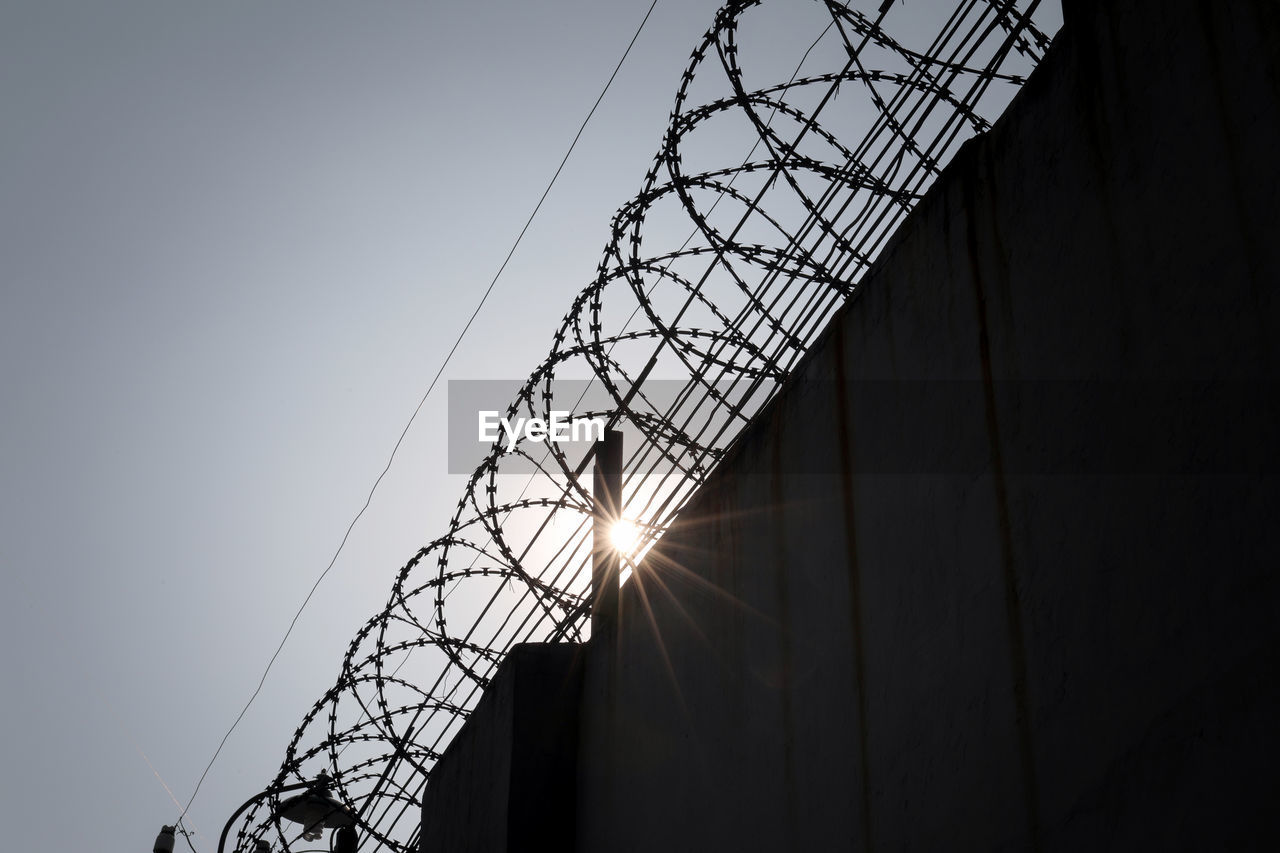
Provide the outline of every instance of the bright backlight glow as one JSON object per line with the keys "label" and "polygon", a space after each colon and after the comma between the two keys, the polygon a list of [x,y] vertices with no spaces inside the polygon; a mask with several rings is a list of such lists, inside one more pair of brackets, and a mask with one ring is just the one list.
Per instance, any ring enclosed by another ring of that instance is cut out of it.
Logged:
{"label": "bright backlight glow", "polygon": [[625,519],[622,519],[614,523],[610,531],[610,539],[613,546],[618,551],[629,554],[634,551],[639,541],[639,530],[635,524]]}

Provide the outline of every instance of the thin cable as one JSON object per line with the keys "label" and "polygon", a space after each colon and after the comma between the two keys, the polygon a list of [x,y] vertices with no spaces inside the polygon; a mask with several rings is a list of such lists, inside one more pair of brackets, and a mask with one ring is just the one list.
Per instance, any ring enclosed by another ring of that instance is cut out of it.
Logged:
{"label": "thin cable", "polygon": [[313,584],[304,600],[294,615],[281,641],[268,663],[255,689],[222,739],[200,777],[186,806],[178,817],[179,822],[185,817],[209,772],[229,738],[259,694],[269,673],[301,615],[320,584],[335,565],[355,526],[371,504],[375,492],[389,471],[406,436],[449,363],[507,267],[566,164],[591,119],[607,93],[659,1],[653,0],[610,76],[577,131],[565,154],[507,254],[411,415],[396,442],[384,467],[371,488],[363,505],[352,520],[328,565]]}
{"label": "thin cable", "polygon": [[[673,457],[682,474],[663,474],[658,488],[635,489],[652,530],[662,530],[734,438],[733,427],[753,411],[755,388],[775,385],[802,354],[832,307],[847,297],[891,226],[918,197],[964,123],[982,127],[973,107],[1010,48],[1005,44],[984,67],[969,60],[993,29],[985,23],[998,0],[965,0],[927,54],[911,54],[883,33],[879,23],[827,0],[853,63],[802,81],[800,92],[828,92],[815,107],[798,108],[812,98],[791,98],[790,84],[746,92],[737,61],[736,17],[746,3],[730,3],[694,54],[682,82],[667,139],[638,199],[618,214],[597,282],[581,293],[522,399],[532,402],[534,380],[572,358],[585,357],[616,398],[616,410],[636,419],[645,442],[628,462],[628,482],[655,473],[663,458]],[[353,641],[338,685],[308,713],[290,745],[280,774],[300,773],[303,763],[327,752],[333,762],[352,744],[388,741],[393,752],[354,763],[339,782],[379,847],[410,852],[420,836],[413,815],[439,744],[450,737],[513,642],[544,638],[548,620],[559,637],[576,635],[586,609],[572,606],[581,564],[588,554],[578,543],[536,542],[547,520],[532,535],[506,536],[502,527],[515,508],[548,514],[577,506],[571,461],[558,462],[569,478],[559,498],[525,500],[528,482],[514,502],[498,492],[496,458],[474,473],[447,533],[418,551],[400,573],[387,606]],[[613,358],[613,343],[652,340],[669,349],[689,371],[689,384],[704,387],[729,374],[749,386],[746,395],[710,394],[710,412],[688,411],[689,388],[653,423],[642,391],[635,412],[617,384],[619,376],[637,385],[647,377],[660,351],[633,381],[629,365]],[[690,174],[681,165],[679,143],[697,124],[737,105],[745,109],[770,157],[760,163]],[[878,117],[854,151],[816,122],[835,86],[856,80],[866,87]],[[640,252],[641,226],[656,202],[674,193],[709,245],[656,254]],[[654,327],[603,334],[599,292],[617,280],[631,285]],[[733,95],[693,109],[683,110],[693,71],[709,53],[716,56],[733,86]],[[446,623],[444,600],[466,577],[503,585],[478,616],[466,609],[461,632]],[[385,675],[384,667],[399,653],[401,666],[418,647],[444,653],[449,659],[429,689]],[[795,228],[774,220],[761,205],[764,194],[787,184],[808,214]],[[680,325],[692,301],[672,318],[665,302],[659,318],[648,274],[670,275],[673,301],[682,287],[697,301],[690,326]],[[753,219],[710,223],[700,203],[707,191],[729,197]],[[857,58],[872,42],[903,70],[872,68]],[[743,242],[753,224],[779,229],[782,239],[776,246]],[[733,189],[736,174],[764,170],[761,192]],[[339,724],[338,695],[360,706],[355,725]],[[516,577],[528,586],[505,615],[496,595],[509,596]],[[800,135],[770,130],[774,114],[793,120]],[[327,707],[328,730],[320,744],[308,745],[302,739],[323,724]],[[422,635],[408,641],[391,636],[399,622]],[[961,95],[950,94],[969,73],[979,79]],[[412,828],[405,844],[391,837],[406,819]],[[712,288],[728,288],[723,312],[715,303]],[[531,548],[561,545],[549,562]],[[435,596],[433,615],[418,614],[413,599],[429,607]],[[531,560],[547,567],[535,577],[525,570]],[[940,125],[935,138],[924,134],[926,119]],[[421,580],[433,557],[437,564],[434,579]],[[684,272],[685,261],[705,271],[700,277]],[[823,144],[833,146],[829,157],[816,158]],[[362,791],[376,774],[378,781],[370,794]],[[663,166],[671,180],[657,181]],[[390,695],[406,687],[410,697]],[[760,107],[772,107],[763,122]]]}

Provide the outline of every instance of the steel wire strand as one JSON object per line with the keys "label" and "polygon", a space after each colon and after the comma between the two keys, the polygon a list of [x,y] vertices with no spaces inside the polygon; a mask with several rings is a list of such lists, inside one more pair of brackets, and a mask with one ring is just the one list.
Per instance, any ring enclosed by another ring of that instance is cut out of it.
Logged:
{"label": "steel wire strand", "polygon": [[[557,377],[586,371],[605,390],[609,421],[641,434],[626,460],[627,517],[636,519],[647,547],[660,535],[754,415],[771,397],[837,307],[848,299],[894,228],[942,167],[966,126],[978,132],[988,124],[979,106],[993,80],[1016,86],[1022,76],[1001,71],[1009,52],[1034,54],[1048,42],[1031,17],[1036,5],[976,0],[960,3],[924,52],[904,48],[883,26],[887,4],[873,17],[823,0],[845,49],[839,70],[748,90],[738,29],[751,2],[731,2],[721,10],[682,74],[668,131],[636,197],[617,214],[596,277],[574,300],[554,336],[550,353],[512,400],[507,414],[552,411]],[[535,455],[521,443],[513,455],[496,445],[469,478],[445,534],[420,549],[398,573],[387,606],[362,627],[348,648],[337,683],[307,713],[289,745],[275,787],[323,766],[335,779],[334,793],[358,814],[362,833],[379,848],[407,852],[418,836],[417,810],[431,767],[467,716],[511,645],[527,640],[581,638],[586,624],[590,499],[579,479],[591,456],[574,460],[552,446]],[[744,115],[757,140],[741,166],[685,169],[682,147],[727,115]],[[846,147],[840,131],[819,121],[819,114],[861,90],[875,109],[870,127]],[[673,250],[651,250],[644,239],[650,224],[677,211],[695,226],[692,237]],[[268,837],[293,850],[264,807],[242,819],[237,845]],[[728,93],[690,106],[692,84],[717,66]],[[655,375],[677,369],[679,390],[665,402],[652,393]],[[521,460],[535,470],[515,497],[503,478]],[[578,518],[568,534],[551,523],[559,514]],[[901,63],[902,71],[874,64],[876,55]],[[791,135],[773,124],[776,116],[799,130]]]}

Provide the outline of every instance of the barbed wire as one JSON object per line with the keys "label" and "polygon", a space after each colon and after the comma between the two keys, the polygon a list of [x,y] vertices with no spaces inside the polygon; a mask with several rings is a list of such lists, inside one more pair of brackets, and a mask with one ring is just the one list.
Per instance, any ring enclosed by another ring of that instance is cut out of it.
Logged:
{"label": "barbed wire", "polygon": [[[749,61],[778,50],[770,34],[753,28],[754,2],[734,0],[720,9],[680,78],[669,125],[639,193],[616,213],[596,277],[577,295],[553,336],[551,349],[510,402],[505,416],[549,419],[554,410],[579,418],[602,414],[612,425],[637,433],[624,464],[624,517],[636,524],[641,539],[627,560],[633,563],[661,535],[754,415],[764,406],[839,306],[851,297],[886,240],[966,138],[985,129],[1042,56],[1050,40],[1036,20],[1040,0],[961,0],[950,5],[933,41],[919,49],[900,43],[893,3],[808,2],[825,48],[812,53],[827,70],[751,86]],[[315,848],[279,821],[279,788],[327,771],[335,795],[357,817],[364,850],[416,851],[422,794],[433,765],[456,734],[510,647],[524,641],[583,641],[589,631],[592,500],[582,478],[591,454],[572,459],[561,445],[523,440],[506,454],[504,435],[472,472],[445,533],[416,552],[397,574],[387,605],[358,631],[347,649],[338,680],[305,715],[264,798],[237,823],[236,850],[255,850],[259,841],[296,853]],[[609,402],[601,411],[557,396],[557,380],[586,377],[599,384]],[[725,135],[752,143],[745,161],[724,163]],[[673,393],[651,394],[658,377]]]}

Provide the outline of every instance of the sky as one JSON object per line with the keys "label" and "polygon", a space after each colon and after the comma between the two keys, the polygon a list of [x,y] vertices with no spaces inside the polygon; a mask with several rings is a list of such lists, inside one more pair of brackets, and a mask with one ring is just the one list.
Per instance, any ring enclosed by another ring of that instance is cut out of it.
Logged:
{"label": "sky", "polygon": [[[252,691],[302,598],[328,562],[427,386],[511,245],[649,5],[641,2],[444,3],[415,0],[222,2],[10,0],[0,6],[0,380],[4,421],[0,441],[0,557],[5,579],[2,821],[12,849],[149,850],[156,831],[179,813],[165,786],[185,804],[215,747]],[[547,351],[555,324],[596,268],[612,212],[637,190],[664,128],[678,77],[716,2],[660,2],[536,221],[444,378],[522,377]],[[199,853],[210,853],[230,812],[272,778],[300,717],[333,682],[350,636],[385,600],[396,571],[418,546],[443,532],[463,481],[446,473],[443,385],[429,399],[368,511],[303,615],[258,697],[210,773],[189,815]]]}
{"label": "sky", "polygon": [[[1,817],[12,849],[148,850],[160,825],[174,821],[227,729],[250,696],[300,603],[330,560],[420,399],[511,246],[646,11],[650,0],[560,0],[476,3],[411,0],[229,0],[225,2],[10,0],[0,5],[0,511],[4,676]],[[443,379],[520,379],[547,353],[555,326],[597,265],[613,211],[636,192],[660,140],[688,54],[711,22],[719,0],[661,0],[525,239]],[[259,695],[214,765],[187,818],[198,853],[212,853],[224,821],[273,777],[300,718],[333,682],[352,634],[383,605],[397,570],[418,547],[444,532],[465,478],[447,473],[444,384],[430,396],[360,523],[298,622]],[[805,35],[818,17],[795,17]],[[789,72],[800,56],[776,57]]]}

